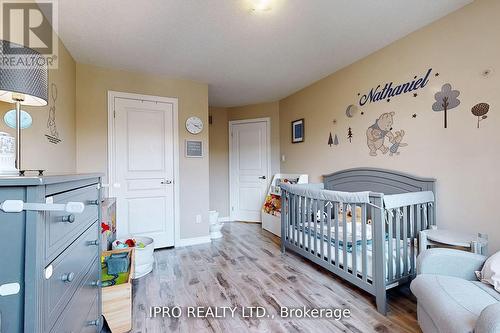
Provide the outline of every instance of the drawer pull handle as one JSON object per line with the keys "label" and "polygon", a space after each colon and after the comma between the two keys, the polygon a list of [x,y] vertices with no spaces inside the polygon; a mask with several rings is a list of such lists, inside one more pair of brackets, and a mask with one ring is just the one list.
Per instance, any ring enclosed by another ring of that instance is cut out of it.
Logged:
{"label": "drawer pull handle", "polygon": [[61,278],[62,281],[68,283],[72,282],[74,280],[75,274],[72,272],[64,274],[63,274]]}
{"label": "drawer pull handle", "polygon": [[99,201],[97,200],[89,200],[88,203],[88,205],[97,205],[95,206],[99,205]]}
{"label": "drawer pull handle", "polygon": [[73,223],[75,220],[75,216],[73,214],[69,214],[71,215],[65,216],[62,218],[62,222]]}
{"label": "drawer pull handle", "polygon": [[98,246],[99,244],[99,240],[91,240],[93,241],[88,241],[87,244],[89,246]]}
{"label": "drawer pull handle", "polygon": [[99,326],[100,324],[100,320],[98,319],[94,320],[88,322],[88,326]]}
{"label": "drawer pull handle", "polygon": [[99,287],[101,286],[101,282],[100,280],[96,280],[91,282],[91,286]]}

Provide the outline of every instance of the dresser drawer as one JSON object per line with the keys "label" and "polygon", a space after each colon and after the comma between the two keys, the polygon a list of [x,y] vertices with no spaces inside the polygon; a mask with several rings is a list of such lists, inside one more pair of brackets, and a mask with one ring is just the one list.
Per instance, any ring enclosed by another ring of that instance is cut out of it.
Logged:
{"label": "dresser drawer", "polygon": [[93,265],[84,279],[82,285],[75,294],[68,305],[65,307],[64,311],[58,319],[56,323],[50,331],[54,333],[89,333],[98,332],[101,323],[101,319],[99,313],[99,299],[98,288],[93,285],[99,272],[97,263]]}
{"label": "dresser drawer", "polygon": [[95,185],[90,186],[58,194],[52,197],[54,202],[63,204],[69,202],[83,202],[85,206],[84,212],[77,214],[71,214],[59,211],[46,213],[46,230],[45,253],[46,263],[50,262],[63,250],[72,242],[87,228],[89,224],[95,222],[98,218],[98,208],[97,201],[99,197],[97,186]]}
{"label": "dresser drawer", "polygon": [[[89,271],[89,267],[93,267],[89,275],[95,281],[99,280],[98,269],[99,260],[98,253],[98,246],[93,243],[98,236],[98,224],[94,223],[69,247],[51,264],[52,268],[52,276],[48,279],[44,279],[45,310],[44,308],[46,321],[44,326],[47,332],[59,316],[61,312],[66,311],[66,306],[75,292],[82,284],[82,280],[85,274]],[[93,286],[93,290],[97,293],[97,288]]]}

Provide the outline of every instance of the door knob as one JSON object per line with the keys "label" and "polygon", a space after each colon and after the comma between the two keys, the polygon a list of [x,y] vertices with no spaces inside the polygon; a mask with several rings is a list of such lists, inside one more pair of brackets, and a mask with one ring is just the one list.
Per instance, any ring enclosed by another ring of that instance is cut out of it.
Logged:
{"label": "door knob", "polygon": [[161,184],[172,184],[172,181],[170,180],[163,180],[162,179]]}
{"label": "door knob", "polygon": [[267,176],[261,176],[257,178],[262,179],[264,179],[265,181],[266,177]]}

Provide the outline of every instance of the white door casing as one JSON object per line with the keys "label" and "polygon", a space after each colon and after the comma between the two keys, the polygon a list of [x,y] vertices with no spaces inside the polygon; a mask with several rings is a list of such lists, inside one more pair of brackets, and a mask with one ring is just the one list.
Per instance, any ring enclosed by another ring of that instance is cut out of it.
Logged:
{"label": "white door casing", "polygon": [[261,222],[261,211],[271,176],[270,165],[270,118],[255,119],[238,121],[231,121],[229,125],[229,164],[230,174],[230,216],[231,220],[255,222]]}
{"label": "white door casing", "polygon": [[178,185],[176,181],[178,176],[177,100],[150,96],[140,96],[128,94],[110,92],[110,104],[113,108],[112,115],[112,135],[110,154],[109,169],[110,195],[117,197],[117,237],[142,236],[152,237],[155,242],[155,248],[174,246],[178,236]]}

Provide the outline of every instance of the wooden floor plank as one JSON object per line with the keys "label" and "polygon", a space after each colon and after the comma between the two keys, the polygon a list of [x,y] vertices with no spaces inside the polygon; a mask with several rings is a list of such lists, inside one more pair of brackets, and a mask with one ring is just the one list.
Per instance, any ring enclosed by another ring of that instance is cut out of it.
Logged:
{"label": "wooden floor plank", "polygon": [[[376,311],[374,297],[336,277],[331,273],[291,252],[280,254],[279,238],[261,229],[259,224],[229,222],[224,225],[222,239],[203,245],[155,251],[155,265],[152,273],[134,282],[133,303],[134,333],[157,332],[341,332],[420,332],[416,319],[416,303],[408,288],[404,287],[388,292],[389,312],[385,318]],[[180,306],[184,308],[191,306],[238,306],[236,317],[223,319],[213,318],[150,318],[151,306]],[[280,318],[278,313],[281,306],[295,307],[336,308],[350,308],[351,318],[338,321],[327,319]],[[242,318],[241,306],[263,306],[273,318]]]}

